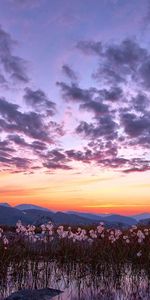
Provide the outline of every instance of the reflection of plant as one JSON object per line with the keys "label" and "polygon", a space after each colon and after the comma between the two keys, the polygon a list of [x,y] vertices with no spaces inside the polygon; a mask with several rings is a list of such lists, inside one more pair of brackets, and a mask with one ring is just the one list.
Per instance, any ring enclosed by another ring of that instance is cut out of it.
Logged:
{"label": "reflection of plant", "polygon": [[10,294],[14,290],[30,288],[35,289],[39,288],[52,287],[64,291],[61,298],[61,294],[58,299],[78,300],[80,299],[84,300],[125,299],[150,299],[149,282],[148,275],[145,271],[141,273],[138,269],[134,270],[129,266],[120,265],[118,264],[116,268],[106,264],[101,265],[99,272],[81,263],[57,263],[57,261],[51,261],[43,259],[42,261],[38,261],[34,258],[32,262],[27,258],[18,263],[18,261],[12,261],[7,273],[10,276],[7,276],[1,285],[0,294],[0,299],[4,299],[4,295]]}

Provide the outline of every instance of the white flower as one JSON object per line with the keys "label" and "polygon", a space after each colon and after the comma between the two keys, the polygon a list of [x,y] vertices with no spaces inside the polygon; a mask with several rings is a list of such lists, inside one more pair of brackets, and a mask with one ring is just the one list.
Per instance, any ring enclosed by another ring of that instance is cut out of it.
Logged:
{"label": "white flower", "polygon": [[102,221],[98,227],[97,225],[97,232],[101,234],[104,230],[104,227],[102,223],[103,223]]}
{"label": "white flower", "polygon": [[7,239],[5,235],[3,238],[3,243],[4,245],[8,245],[9,243],[8,239]]}
{"label": "white flower", "polygon": [[132,225],[132,227],[135,231],[137,228],[137,226],[136,225]]}
{"label": "white flower", "polygon": [[142,255],[142,251],[140,250],[137,254],[138,258],[139,257]]}
{"label": "white flower", "polygon": [[130,240],[128,239],[126,239],[126,243],[129,244],[130,242]]}

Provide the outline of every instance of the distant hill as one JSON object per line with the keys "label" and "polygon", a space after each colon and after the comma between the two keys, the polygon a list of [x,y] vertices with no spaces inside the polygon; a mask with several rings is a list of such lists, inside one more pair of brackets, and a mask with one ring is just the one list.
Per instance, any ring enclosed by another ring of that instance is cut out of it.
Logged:
{"label": "distant hill", "polygon": [[[0,206],[0,225],[16,225],[17,221],[21,220],[23,224],[29,224],[40,225],[44,223],[46,223],[50,221],[57,225],[69,225],[73,226],[78,225],[87,225],[98,224],[101,220],[98,221],[94,219],[86,218],[73,214],[69,214],[61,212],[54,212],[35,209],[29,209],[23,210],[23,211],[16,208],[10,207]],[[118,225],[117,224],[106,221],[105,220],[105,225],[109,227],[118,227]]]}
{"label": "distant hill", "polygon": [[83,212],[71,211],[67,211],[68,214],[72,214],[77,215],[82,217],[87,218],[94,220],[97,220],[98,221],[107,216],[109,215],[103,214],[99,214],[87,213]]}
{"label": "distant hill", "polygon": [[0,205],[1,206],[7,207],[11,207],[10,204],[1,202]]}
{"label": "distant hill", "polygon": [[67,212],[70,213],[74,213],[74,214],[79,216],[84,217],[97,221],[102,221],[106,223],[118,223],[116,224],[121,223],[123,226],[123,224],[128,225],[134,225],[138,222],[132,217],[129,217],[116,214],[112,215],[101,214],[101,215],[87,213],[75,212]]}
{"label": "distant hill", "polygon": [[[105,226],[109,227],[118,228],[125,228],[129,227],[129,224],[124,222],[124,223],[119,219],[115,222],[111,222],[107,220],[100,218],[97,220],[76,215],[77,214],[72,214],[61,212],[55,212],[55,213],[50,211],[50,212],[32,209],[24,210],[24,212],[30,220],[30,224],[31,223],[37,226],[50,221],[56,225],[67,225],[71,226],[80,225],[78,226],[85,225],[95,225],[99,224],[100,221],[103,221],[105,225]],[[130,219],[130,223],[132,223],[131,221]]]}
{"label": "distant hill", "polygon": [[31,209],[27,209],[29,210],[23,210],[30,219],[32,223],[36,225],[40,225],[42,224],[50,221],[58,225],[87,225],[94,224],[95,222],[95,220],[93,220],[81,217],[76,215],[64,213],[62,212],[56,212],[56,213],[49,211],[50,212],[46,211]]}
{"label": "distant hill", "polygon": [[97,224],[102,221],[104,222],[106,226],[111,227],[126,227],[126,228],[132,225],[134,225],[138,222],[134,219],[129,217],[117,215],[110,215],[106,217],[103,217],[97,216],[94,218],[93,214],[82,214],[82,212],[79,216],[78,213],[71,213],[57,212],[45,211],[32,209],[23,210],[26,214],[30,219],[33,224],[38,225],[50,221],[57,225],[66,225],[64,224],[71,225],[88,225]]}
{"label": "distant hill", "polygon": [[48,211],[50,210],[44,207],[39,206],[31,204],[19,204],[21,205],[17,205],[14,207],[20,210],[25,210],[32,209],[37,210]]}
{"label": "distant hill", "polygon": [[25,224],[31,224],[40,225],[49,221],[51,221],[57,225],[63,224],[62,225],[68,224],[66,225],[88,225],[97,224],[102,221],[107,227],[122,228],[126,228],[132,225],[137,224],[141,220],[147,219],[146,223],[150,218],[150,214],[146,213],[133,216],[132,217],[115,214],[108,215],[104,214],[97,214],[81,212],[74,211],[60,212],[53,212],[46,208],[39,206],[31,204],[21,204],[14,207],[11,206],[7,203],[0,203],[0,224],[11,225],[15,225],[18,220],[21,220]]}
{"label": "distant hill", "polygon": [[140,214],[131,216],[138,221],[150,218],[150,213],[142,213]]}
{"label": "distant hill", "polygon": [[60,212],[56,212],[54,215],[54,219],[52,220],[56,223],[65,224],[75,225],[77,224],[82,225],[88,225],[96,223],[96,221],[94,220],[75,215],[76,214],[68,214]]}
{"label": "distant hill", "polygon": [[150,218],[145,218],[147,219],[141,219],[139,222],[139,224],[144,225],[150,225]]}
{"label": "distant hill", "polygon": [[15,208],[4,206],[0,205],[0,225],[10,225],[8,226],[15,225],[19,219],[20,221],[21,219],[22,223],[27,224],[31,221],[30,220],[27,215],[23,212],[22,212]]}
{"label": "distant hill", "polygon": [[52,221],[52,219],[53,213],[49,211],[46,211],[38,209],[28,209],[30,208],[27,209],[23,211],[30,220],[30,223],[35,225],[38,226],[42,224],[46,223],[50,221]]}
{"label": "distant hill", "polygon": [[0,225],[7,225],[12,226],[16,225],[17,221],[21,220],[23,224],[29,224],[40,225],[44,223],[46,223],[50,221],[57,225],[88,225],[95,224],[95,220],[93,220],[81,217],[76,215],[59,212],[54,213],[54,212],[35,209],[32,209],[20,210],[15,207],[7,207],[2,205],[2,207],[0,204]]}
{"label": "distant hill", "polygon": [[121,223],[131,225],[135,225],[137,222],[134,218],[120,215],[114,214],[115,215],[110,215],[104,218],[105,221],[116,223]]}

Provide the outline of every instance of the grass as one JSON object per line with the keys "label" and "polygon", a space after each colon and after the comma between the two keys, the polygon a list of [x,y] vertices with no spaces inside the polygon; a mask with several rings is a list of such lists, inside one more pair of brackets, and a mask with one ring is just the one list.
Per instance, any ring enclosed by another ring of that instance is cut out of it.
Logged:
{"label": "grass", "polygon": [[[9,241],[8,246],[4,245],[1,238],[0,247],[0,266],[4,263],[7,265],[12,261],[20,261],[25,259],[34,260],[41,260],[57,261],[61,263],[81,263],[96,268],[100,265],[106,263],[113,265],[116,265],[130,263],[134,265],[141,265],[145,268],[150,265],[150,228],[147,228],[148,234],[141,243],[138,242],[137,233],[140,229],[143,233],[146,227],[141,227],[134,230],[134,237],[129,230],[122,231],[121,236],[112,243],[109,239],[111,230],[108,231],[104,228],[104,239],[100,235],[96,238],[91,239],[89,232],[91,230],[85,226],[88,238],[86,240],[74,241],[70,238],[61,238],[59,237],[55,228],[53,230],[53,241],[51,237],[45,233],[46,240],[41,239],[33,242],[31,237],[15,232],[14,228],[7,228],[6,232],[5,234]],[[41,232],[40,227],[35,229],[36,234]],[[127,236],[129,240],[128,244],[122,236]],[[75,228],[71,231],[76,234],[78,228]],[[136,256],[139,252],[142,256]],[[87,240],[90,238],[92,242]]]}

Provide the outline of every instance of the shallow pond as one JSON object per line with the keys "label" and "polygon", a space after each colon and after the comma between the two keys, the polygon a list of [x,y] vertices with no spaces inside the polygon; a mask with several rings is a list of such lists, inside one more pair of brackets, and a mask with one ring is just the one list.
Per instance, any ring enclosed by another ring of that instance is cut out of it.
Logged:
{"label": "shallow pond", "polygon": [[1,279],[0,300],[2,300],[7,296],[20,289],[33,289],[49,287],[61,290],[63,293],[53,298],[55,300],[132,300],[146,300],[150,299],[150,282],[148,274],[145,271],[134,269],[130,266],[102,266],[101,270],[95,271],[82,266],[66,265],[61,266],[53,262],[25,262],[9,266],[6,273],[1,274]]}

